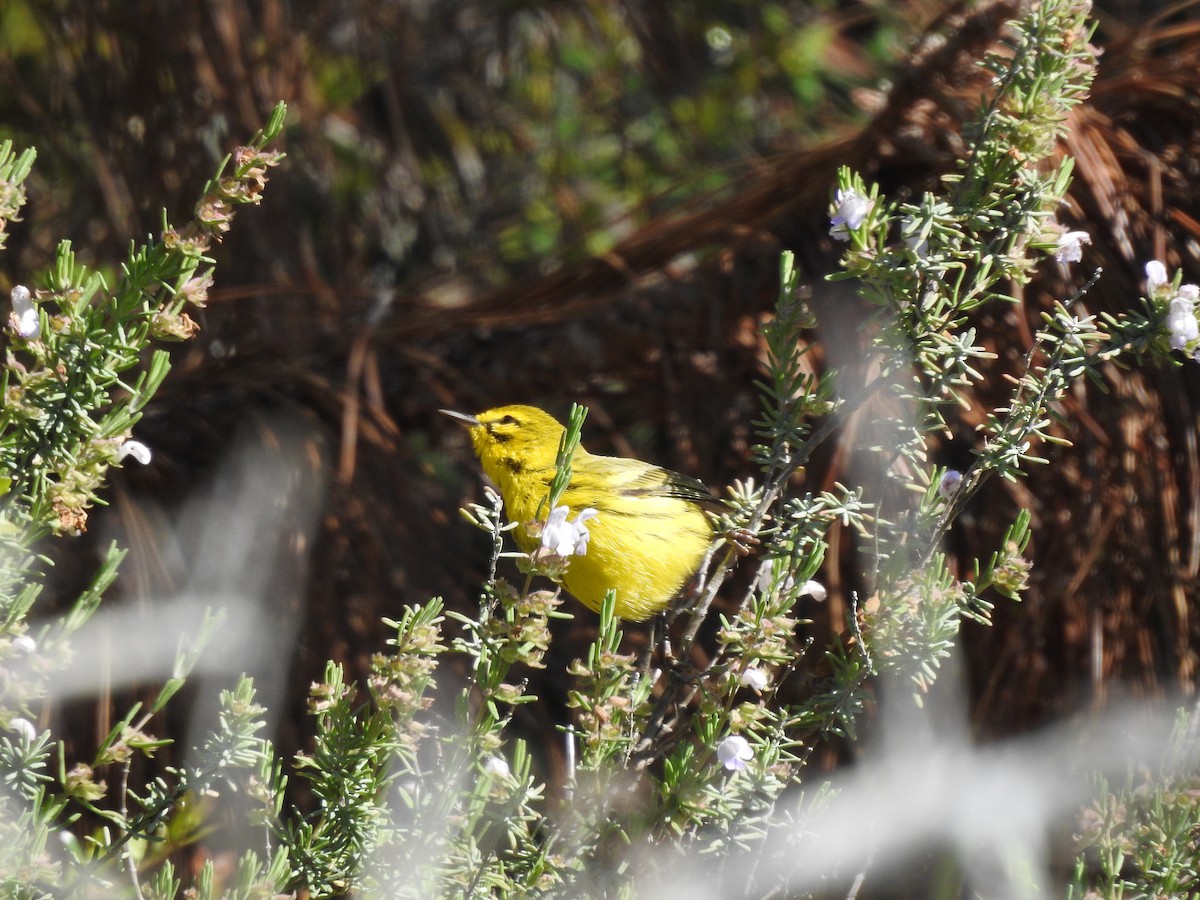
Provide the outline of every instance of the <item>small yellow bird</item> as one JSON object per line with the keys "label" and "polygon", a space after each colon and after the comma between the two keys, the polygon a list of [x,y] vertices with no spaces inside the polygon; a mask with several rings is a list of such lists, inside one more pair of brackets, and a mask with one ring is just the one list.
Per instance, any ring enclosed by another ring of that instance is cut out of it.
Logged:
{"label": "small yellow bird", "polygon": [[[579,445],[572,459],[572,476],[559,504],[569,507],[572,519],[589,507],[597,512],[586,524],[590,535],[585,554],[570,559],[563,581],[566,590],[594,611],[598,611],[608,589],[616,589],[615,615],[640,622],[666,607],[698,568],[715,534],[704,507],[716,505],[713,497],[700,481],[639,460],[592,455]],[[497,486],[510,519],[519,523],[513,534],[522,551],[531,552],[540,544],[523,527],[550,513],[545,507],[565,426],[539,408],[511,404],[472,416],[448,410],[440,411],[469,425],[472,444],[486,474]]]}

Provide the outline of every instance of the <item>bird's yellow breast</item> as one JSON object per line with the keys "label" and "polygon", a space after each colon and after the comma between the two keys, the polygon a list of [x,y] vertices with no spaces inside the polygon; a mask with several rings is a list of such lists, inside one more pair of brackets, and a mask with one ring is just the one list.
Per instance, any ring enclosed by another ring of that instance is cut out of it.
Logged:
{"label": "bird's yellow breast", "polygon": [[[590,538],[586,555],[573,557],[564,578],[564,585],[571,594],[593,610],[598,610],[608,589],[616,589],[616,614],[625,619],[642,620],[665,608],[697,570],[711,541],[712,529],[707,516],[694,502],[666,497],[623,497],[600,505],[590,504],[598,513],[588,523]],[[564,498],[573,511],[585,508],[586,492],[574,497],[569,487]]]}

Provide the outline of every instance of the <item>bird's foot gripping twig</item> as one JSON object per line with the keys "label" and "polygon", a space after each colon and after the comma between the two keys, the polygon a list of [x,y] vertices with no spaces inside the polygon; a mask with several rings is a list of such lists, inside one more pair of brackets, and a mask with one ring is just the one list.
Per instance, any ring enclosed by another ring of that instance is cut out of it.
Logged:
{"label": "bird's foot gripping twig", "polygon": [[749,556],[762,543],[753,530],[744,527],[733,527],[719,536],[741,557]]}

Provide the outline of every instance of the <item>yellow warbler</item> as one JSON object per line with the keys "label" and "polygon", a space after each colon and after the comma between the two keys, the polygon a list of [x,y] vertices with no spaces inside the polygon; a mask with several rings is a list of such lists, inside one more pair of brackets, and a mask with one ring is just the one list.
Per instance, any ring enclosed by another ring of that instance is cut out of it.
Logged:
{"label": "yellow warbler", "polygon": [[[697,569],[713,537],[713,527],[703,508],[715,500],[700,481],[639,460],[592,455],[579,445],[572,459],[572,476],[560,500],[574,518],[590,507],[596,514],[585,521],[589,537],[584,554],[572,556],[562,581],[567,591],[597,612],[608,589],[616,589],[615,615],[625,619],[642,620],[665,608]],[[484,470],[499,490],[509,518],[519,524],[513,535],[521,549],[530,553],[540,545],[524,528],[540,517],[544,523],[551,511],[545,507],[565,426],[539,408],[511,404],[471,416],[447,410],[441,411],[469,425],[472,444]]]}

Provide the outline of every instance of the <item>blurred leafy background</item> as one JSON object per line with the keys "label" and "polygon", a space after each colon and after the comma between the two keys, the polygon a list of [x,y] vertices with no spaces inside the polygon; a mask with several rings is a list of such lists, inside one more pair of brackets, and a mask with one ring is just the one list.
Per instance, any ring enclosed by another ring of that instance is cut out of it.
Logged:
{"label": "blurred leafy background", "polygon": [[[455,510],[477,492],[476,470],[460,432],[434,412],[528,401],[562,414],[573,399],[589,406],[588,448],[645,457],[720,485],[747,474],[762,320],[772,307],[779,249],[793,247],[812,286],[822,346],[852,347],[866,309],[847,291],[820,282],[837,258],[826,234],[829,191],[838,164],[854,165],[897,197],[918,193],[951,167],[983,82],[974,64],[1021,4],[905,2],[449,2],[336,0],[7,0],[0,9],[0,137],[39,149],[24,219],[0,262],[3,291],[51,262],[57,239],[70,237],[85,263],[102,265],[161,224],[162,206],[176,219],[228,145],[254,131],[279,99],[290,107],[283,165],[262,208],[245,215],[222,248],[200,339],[178,347],[174,370],[136,435],[156,450],[152,467],[115,473],[111,508],[96,513],[91,533],[62,548],[50,594],[70,598],[90,572],[97,540],[117,532],[135,551],[119,587],[125,602],[151,602],[176,576],[151,537],[247,431],[266,444],[302,440],[314,466],[333,474],[315,541],[288,549],[309,573],[303,590],[277,596],[277,614],[302,623],[286,689],[281,751],[295,750],[305,690],[332,657],[360,672],[383,639],[382,617],[437,593],[469,611],[488,553]],[[1200,382],[1193,366],[1166,371],[1116,371],[1071,398],[1072,447],[1024,482],[990,486],[963,520],[947,550],[966,559],[992,543],[1017,506],[1034,510],[1033,583],[1025,604],[998,608],[996,628],[965,627],[972,719],[983,736],[1009,735],[1121,692],[1194,691],[1200,626],[1192,606],[1200,575]],[[1199,281],[1200,30],[1194,2],[1167,7],[1110,0],[1098,5],[1100,73],[1063,149],[1077,158],[1077,179],[1063,218],[1094,237],[1083,264],[1105,268],[1086,308],[1113,311],[1137,302],[1143,262],[1159,257]],[[1023,304],[982,316],[1003,373],[1024,356],[1040,309],[1064,290],[1052,271],[1028,290]],[[852,535],[843,535],[825,574],[831,598],[814,629],[841,629],[849,591],[858,586]],[[561,674],[594,627],[583,611],[557,635],[538,696],[561,704]],[[55,711],[86,744],[107,731],[114,697]],[[858,436],[849,421],[840,444],[815,459],[806,477],[818,486],[838,478]],[[941,462],[968,461],[975,423],[966,409]],[[524,707],[518,725],[535,737],[549,720]],[[308,431],[279,427],[281,414],[310,423]],[[557,738],[546,732],[546,766],[555,766]]]}

